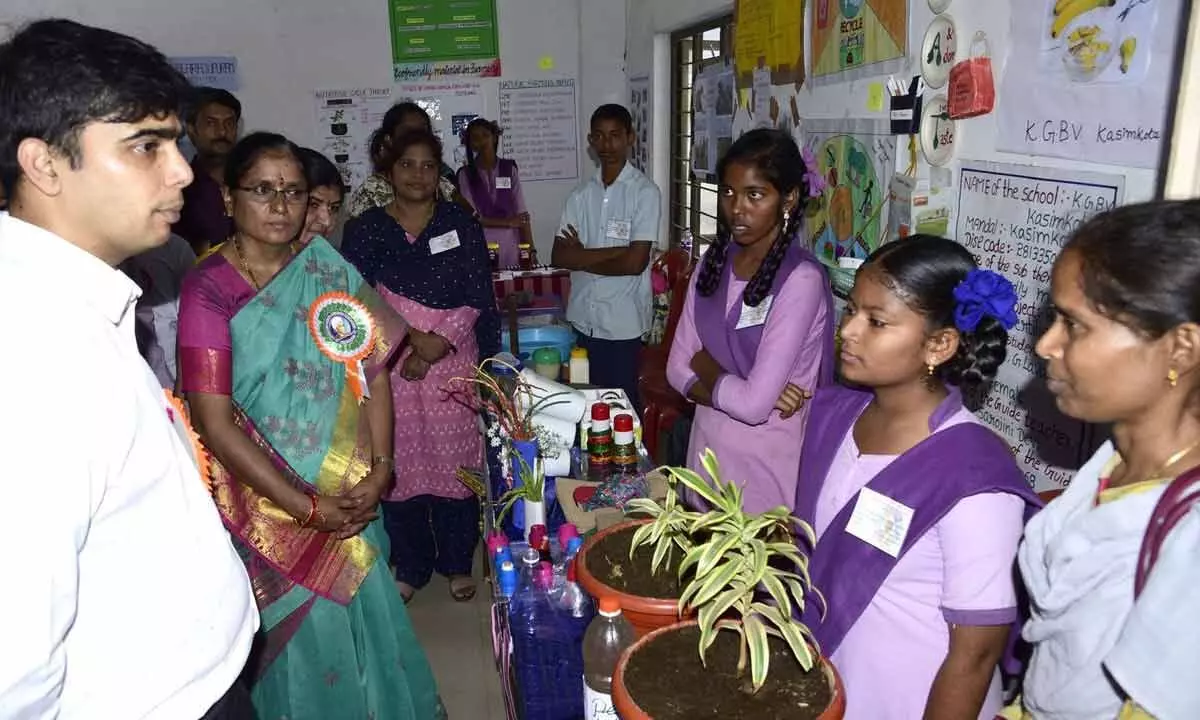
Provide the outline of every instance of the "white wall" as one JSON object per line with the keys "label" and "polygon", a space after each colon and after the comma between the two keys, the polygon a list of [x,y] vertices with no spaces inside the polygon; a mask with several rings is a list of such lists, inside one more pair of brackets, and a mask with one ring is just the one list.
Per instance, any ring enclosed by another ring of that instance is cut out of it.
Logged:
{"label": "white wall", "polygon": [[[315,139],[313,89],[362,86],[392,86],[387,0],[124,0],[2,0],[0,23],[55,15],[106,27],[140,37],[170,56],[231,55],[238,57],[246,129],[278,130],[304,145]],[[623,52],[626,20],[624,0],[498,0],[502,73],[505,79],[575,78],[579,98],[581,175],[587,176],[593,167],[587,157],[583,124],[594,107],[602,102],[622,100],[626,93]],[[576,181],[527,182],[526,199],[534,219],[536,239],[543,256],[547,258],[564,200]],[[498,117],[497,80],[484,80],[485,116]],[[553,70],[540,70],[542,58],[553,58]]]}
{"label": "white wall", "polygon": [[[652,154],[652,175],[665,191],[669,183],[670,53],[664,35],[700,21],[732,12],[733,3],[725,0],[627,0],[627,63],[630,76],[651,71],[655,99],[654,118],[656,147]],[[1156,170],[1126,169],[1116,166],[997,152],[995,148],[996,127],[995,114],[957,123],[956,161],[965,159],[1028,164],[1125,175],[1125,202],[1134,202],[1152,198],[1155,190]],[[809,82],[798,94],[798,105],[803,119],[824,119],[886,117],[886,113],[872,113],[867,110],[868,85],[884,77],[865,77],[851,82],[815,87]],[[955,0],[948,12],[954,19],[961,38],[971,38],[978,29],[986,32],[994,49],[1007,47],[1011,20],[1009,3],[1002,0]],[[909,55],[914,56],[934,15],[925,0],[910,0]],[[1004,57],[995,57],[994,62],[997,87],[1004,73]],[[776,95],[784,99],[789,89],[776,87]],[[909,77],[919,74],[919,65],[909,70]],[[928,170],[922,161],[922,174]]]}

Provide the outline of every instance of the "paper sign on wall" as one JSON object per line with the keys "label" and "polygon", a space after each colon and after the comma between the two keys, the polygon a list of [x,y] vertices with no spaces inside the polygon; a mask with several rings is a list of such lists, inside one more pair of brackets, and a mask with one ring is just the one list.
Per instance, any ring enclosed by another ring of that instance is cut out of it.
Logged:
{"label": "paper sign on wall", "polygon": [[1141,0],[1130,2],[1085,2],[1064,3],[1059,0],[1013,0],[1010,48],[997,105],[998,149],[1010,152],[1075,159],[1131,167],[1156,168],[1167,119],[1168,91],[1172,74],[1180,0]]}
{"label": "paper sign on wall", "polygon": [[198,56],[194,57],[177,57],[169,58],[169,62],[196,87],[208,86],[218,88],[233,92],[239,90],[238,63],[237,58],[232,56]]}
{"label": "paper sign on wall", "polygon": [[518,163],[522,182],[577,179],[579,172],[578,137],[576,86],[574,78],[553,80],[501,81],[499,89],[500,124],[504,129],[501,152]]}
{"label": "paper sign on wall", "polygon": [[1009,332],[1008,353],[978,412],[981,419],[1010,443],[1019,465],[1036,492],[1064,487],[1090,451],[1086,425],[1059,413],[1044,384],[1045,366],[1034,354],[1034,346],[1048,319],[1049,287],[1052,266],[1070,234],[1091,216],[1116,206],[1123,200],[1124,182],[1123,177],[1033,167],[965,161],[960,172],[956,239],[973,253],[980,265],[1005,275],[1016,285],[1019,323]]}
{"label": "paper sign on wall", "polygon": [[369,144],[372,133],[380,126],[383,116],[392,104],[392,92],[390,88],[359,87],[315,91],[314,95],[317,144],[313,147],[333,161],[342,174],[344,186],[356,189],[373,171],[369,154]]}

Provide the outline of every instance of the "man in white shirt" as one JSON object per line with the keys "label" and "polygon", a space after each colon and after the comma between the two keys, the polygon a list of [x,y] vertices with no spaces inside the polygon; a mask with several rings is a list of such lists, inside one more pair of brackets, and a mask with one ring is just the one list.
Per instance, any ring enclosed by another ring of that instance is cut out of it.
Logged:
{"label": "man in white shirt", "polygon": [[166,241],[193,173],[175,145],[182,129],[175,112],[187,84],[158,51],[132,38],[58,19],[33,23],[0,47],[0,179],[10,199],[9,214],[0,213],[0,305],[12,315],[10,334],[0,346],[0,493],[7,511],[0,527],[0,577],[5,578],[0,611],[0,719],[248,720],[255,715],[239,679],[258,623],[251,586],[197,469],[184,418],[172,406],[136,347],[134,324],[138,287],[114,266]]}
{"label": "man in white shirt", "polygon": [[650,269],[651,252],[658,243],[661,199],[659,187],[627,161],[635,140],[631,114],[623,106],[612,104],[600,106],[591,116],[589,143],[601,163],[597,173],[577,187],[568,198],[553,249],[552,265],[573,271],[566,318],[575,328],[578,346],[588,349],[591,384],[601,387],[623,389],[637,409],[638,360],[642,346],[641,337],[649,330],[652,316]]}

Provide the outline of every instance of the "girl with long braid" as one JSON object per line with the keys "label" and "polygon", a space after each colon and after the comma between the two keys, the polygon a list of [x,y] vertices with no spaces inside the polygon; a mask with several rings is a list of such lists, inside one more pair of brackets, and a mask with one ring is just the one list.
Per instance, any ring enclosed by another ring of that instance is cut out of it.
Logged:
{"label": "girl with long braid", "polygon": [[756,513],[793,502],[807,413],[805,401],[817,387],[832,382],[832,300],[827,273],[799,240],[804,203],[808,197],[807,166],[790,134],[764,128],[744,134],[718,163],[720,229],[689,290],[666,367],[670,384],[697,405],[689,446],[689,466],[698,469],[700,455],[709,447],[717,454],[726,476],[743,485],[745,510]]}

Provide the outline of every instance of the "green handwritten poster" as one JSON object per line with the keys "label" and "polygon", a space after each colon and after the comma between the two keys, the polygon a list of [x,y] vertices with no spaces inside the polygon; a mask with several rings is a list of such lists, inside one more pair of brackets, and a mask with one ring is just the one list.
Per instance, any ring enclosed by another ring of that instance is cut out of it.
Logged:
{"label": "green handwritten poster", "polygon": [[389,13],[395,82],[410,82],[459,76],[480,77],[499,77],[500,69],[496,0],[427,0],[421,3],[410,0],[389,0]]}

